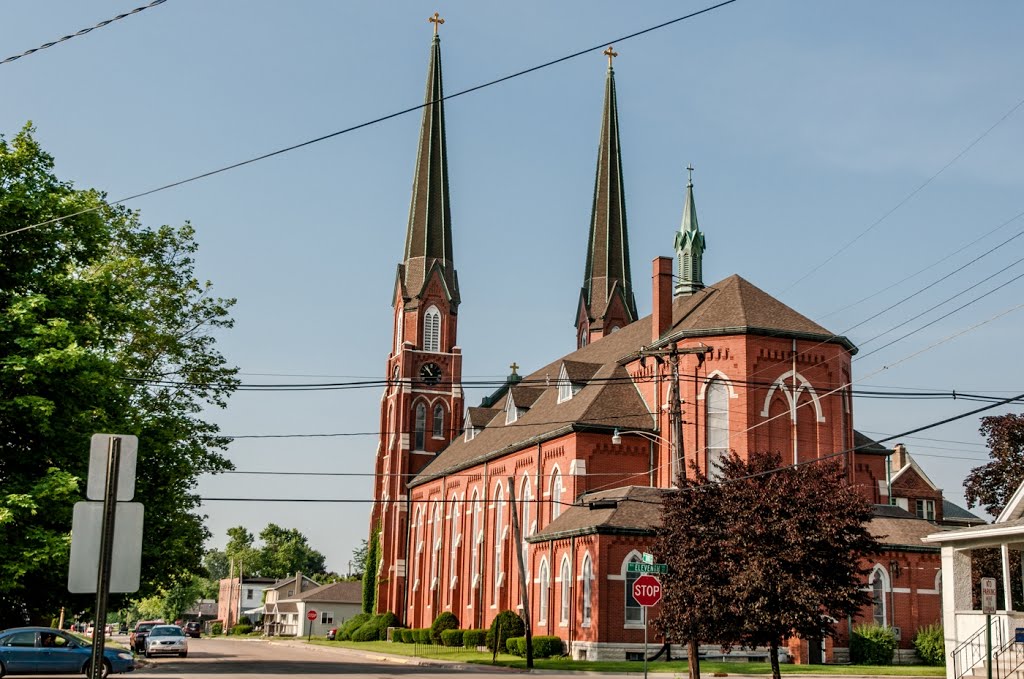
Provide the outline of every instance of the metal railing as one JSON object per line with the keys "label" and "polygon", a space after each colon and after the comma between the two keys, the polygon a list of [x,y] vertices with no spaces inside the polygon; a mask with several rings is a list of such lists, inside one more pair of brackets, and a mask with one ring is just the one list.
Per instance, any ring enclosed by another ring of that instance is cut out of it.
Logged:
{"label": "metal railing", "polygon": [[1018,643],[1014,637],[1009,639],[1006,643],[993,652],[993,678],[1006,679],[1024,664],[1024,643]]}
{"label": "metal railing", "polygon": [[986,642],[986,627],[992,627],[991,641],[993,649],[1002,649],[1004,645],[1002,627],[997,617],[992,617],[984,626],[956,647],[951,653],[953,662],[955,679],[960,679],[970,673],[977,666],[987,660],[988,648]]}

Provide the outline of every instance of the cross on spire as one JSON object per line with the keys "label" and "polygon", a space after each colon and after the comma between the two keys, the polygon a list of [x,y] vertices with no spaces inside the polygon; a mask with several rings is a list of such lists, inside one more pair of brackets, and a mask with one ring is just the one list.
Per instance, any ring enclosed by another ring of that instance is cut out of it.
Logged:
{"label": "cross on spire", "polygon": [[608,65],[610,69],[612,66],[612,59],[618,56],[617,52],[613,51],[613,48],[610,44],[607,49],[602,53],[608,57]]}
{"label": "cross on spire", "polygon": [[688,186],[692,187],[692,172],[693,172],[695,168],[694,167],[693,168],[692,163],[687,166],[688,176]]}
{"label": "cross on spire", "polygon": [[445,19],[441,18],[438,12],[435,12],[433,16],[428,18],[428,22],[433,23],[434,25],[434,35],[437,36],[438,34],[439,25],[445,23]]}
{"label": "cross on spire", "polygon": [[517,371],[520,366],[515,362],[513,362],[510,366],[513,375],[517,375]]}

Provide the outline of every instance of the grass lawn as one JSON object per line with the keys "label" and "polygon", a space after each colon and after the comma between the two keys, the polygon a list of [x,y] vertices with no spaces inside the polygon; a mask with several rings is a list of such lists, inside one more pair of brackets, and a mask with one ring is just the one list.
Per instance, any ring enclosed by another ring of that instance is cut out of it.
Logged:
{"label": "grass lawn", "polygon": [[[320,645],[350,648],[356,650],[478,664],[491,664],[492,654],[459,648],[386,642],[374,642],[328,641],[315,638],[311,643]],[[945,668],[916,665],[912,666],[799,665],[784,664],[780,666],[782,674],[856,675],[883,676],[944,676]],[[643,663],[634,661],[614,661],[600,662],[578,661],[565,658],[534,659],[535,669],[566,671],[599,671],[617,673],[642,671]],[[771,675],[770,663],[702,661],[700,665],[702,674],[713,673],[755,675],[760,674]],[[687,661],[653,662],[648,664],[648,672],[655,673],[687,674],[688,669]],[[507,654],[498,654],[497,665],[515,668],[525,668],[525,659]]]}

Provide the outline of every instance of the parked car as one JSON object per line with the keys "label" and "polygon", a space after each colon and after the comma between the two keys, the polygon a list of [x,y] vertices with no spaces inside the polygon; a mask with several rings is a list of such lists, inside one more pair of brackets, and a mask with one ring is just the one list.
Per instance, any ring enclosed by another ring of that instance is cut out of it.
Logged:
{"label": "parked car", "polygon": [[201,623],[197,621],[191,621],[186,623],[185,622],[184,630],[185,634],[189,637],[196,638],[201,638]]}
{"label": "parked car", "polygon": [[[24,674],[80,674],[88,672],[92,653],[91,644],[66,632],[51,628],[37,627],[21,627],[0,631],[0,676]],[[102,677],[115,673],[131,672],[135,669],[134,656],[129,652],[121,649],[105,648],[104,653]]]}
{"label": "parked car", "polygon": [[337,632],[338,632],[337,628],[332,628],[328,631],[326,639],[331,641],[335,640],[337,636]]}
{"label": "parked car", "polygon": [[175,625],[156,625],[150,629],[145,640],[145,654],[147,658],[162,654],[171,654],[186,658],[188,651],[188,641],[182,629]]}
{"label": "parked car", "polygon": [[150,620],[148,621],[141,621],[137,622],[135,627],[129,636],[129,645],[132,650],[137,653],[144,653],[146,648],[145,643],[146,637],[154,626],[164,624],[164,620]]}

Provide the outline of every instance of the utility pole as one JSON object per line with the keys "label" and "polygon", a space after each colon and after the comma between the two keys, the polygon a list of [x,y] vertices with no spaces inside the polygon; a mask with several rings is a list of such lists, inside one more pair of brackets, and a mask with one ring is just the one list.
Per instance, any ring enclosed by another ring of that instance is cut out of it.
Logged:
{"label": "utility pole", "polygon": [[687,475],[686,468],[685,451],[682,428],[682,404],[681,391],[679,385],[679,356],[688,354],[697,355],[698,365],[703,363],[705,354],[710,353],[714,348],[701,344],[696,346],[680,348],[676,342],[672,342],[668,347],[660,349],[653,349],[641,348],[640,357],[653,356],[660,362],[666,356],[670,364],[671,378],[669,397],[669,427],[671,434],[671,451],[673,466],[684,480]]}
{"label": "utility pole", "polygon": [[[513,537],[515,541],[523,606],[523,612],[525,628],[526,648],[526,669],[533,669],[532,622],[529,604],[528,585],[526,576],[522,540],[522,529],[520,525],[516,502],[514,483],[513,477],[508,477],[508,487],[510,502],[510,508],[513,532]],[[498,643],[497,637],[494,644]]]}

